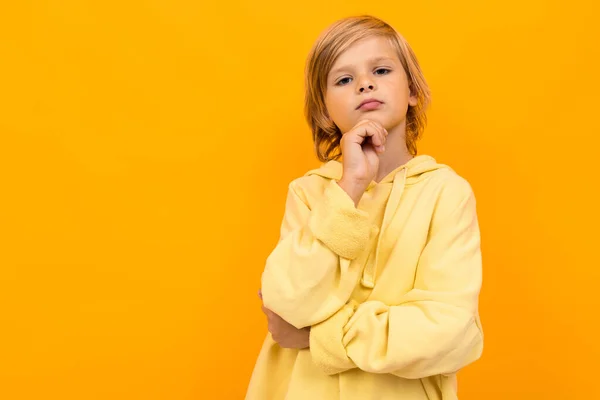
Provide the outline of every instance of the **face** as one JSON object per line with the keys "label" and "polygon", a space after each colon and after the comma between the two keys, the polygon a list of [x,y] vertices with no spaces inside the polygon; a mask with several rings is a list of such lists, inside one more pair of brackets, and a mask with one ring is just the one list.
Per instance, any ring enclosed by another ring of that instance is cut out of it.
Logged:
{"label": "face", "polygon": [[[394,48],[387,38],[381,37],[370,37],[362,40],[354,44],[339,56],[327,77],[327,92],[325,96],[325,104],[329,115],[340,130],[344,133],[348,131],[358,122],[363,119],[370,119],[379,122],[389,131],[405,123],[407,109],[409,105],[413,106],[417,105],[417,98],[410,93],[407,76]],[[366,99],[375,101],[360,106]]]}

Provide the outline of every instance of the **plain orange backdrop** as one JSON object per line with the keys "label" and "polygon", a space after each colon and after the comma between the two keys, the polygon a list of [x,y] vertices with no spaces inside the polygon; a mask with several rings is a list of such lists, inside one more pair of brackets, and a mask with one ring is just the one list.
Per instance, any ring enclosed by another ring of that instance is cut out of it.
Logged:
{"label": "plain orange backdrop", "polygon": [[184,0],[116,1],[4,1],[0,11],[0,399],[121,399],[133,400],[242,399],[267,327],[256,295],[265,258],[276,243],[288,182],[318,165],[302,112],[304,59],[319,32],[338,18],[367,12],[384,18],[405,35],[416,51],[434,94],[429,125],[419,149],[450,165],[471,182],[478,199],[485,272],[480,308],[487,341],[483,358],[460,373],[460,400],[598,399],[599,316],[598,171],[600,65],[598,7],[591,1],[359,1],[337,0],[208,2]]}

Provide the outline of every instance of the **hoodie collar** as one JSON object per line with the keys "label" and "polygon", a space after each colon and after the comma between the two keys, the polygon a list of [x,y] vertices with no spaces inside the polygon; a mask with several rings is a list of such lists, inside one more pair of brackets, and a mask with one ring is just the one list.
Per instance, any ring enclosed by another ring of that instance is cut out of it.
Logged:
{"label": "hoodie collar", "polygon": [[[437,163],[433,157],[426,155],[420,155],[413,158],[406,163],[398,167],[392,171],[378,183],[374,181],[369,184],[368,189],[369,189],[378,184],[386,183],[390,183],[394,181],[398,173],[405,170],[406,177],[407,181],[413,181],[424,173],[441,168],[448,168],[445,166]],[[305,175],[317,175],[325,178],[338,180],[341,179],[343,171],[343,166],[342,162],[336,160],[332,160],[325,163],[319,168],[308,171]]]}
{"label": "hoodie collar", "polygon": [[[383,184],[392,183],[392,189],[385,207],[383,221],[377,243],[375,255],[375,263],[371,270],[365,270],[360,283],[366,287],[373,288],[378,265],[380,243],[384,233],[391,223],[396,213],[406,186],[419,181],[422,176],[428,172],[449,167],[437,163],[434,158],[426,155],[421,155],[414,158],[392,171],[378,183],[373,180],[369,185],[367,190],[379,184]],[[308,172],[306,175],[318,175],[325,178],[340,180],[343,172],[343,166],[341,162],[333,160],[323,164],[320,168]]]}

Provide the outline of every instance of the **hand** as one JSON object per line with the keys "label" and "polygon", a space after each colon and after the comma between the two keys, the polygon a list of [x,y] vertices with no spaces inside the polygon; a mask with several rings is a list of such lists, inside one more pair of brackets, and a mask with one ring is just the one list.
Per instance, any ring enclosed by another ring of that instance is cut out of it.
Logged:
{"label": "hand", "polygon": [[388,132],[381,124],[375,121],[367,120],[361,120],[349,131],[343,134],[340,144],[343,160],[343,174],[339,184],[357,203],[356,197],[360,198],[370,183],[375,177],[378,171],[379,165],[379,155],[385,151],[385,145]]}
{"label": "hand", "polygon": [[388,133],[386,129],[378,122],[370,120],[361,120],[349,131],[343,134],[340,144],[343,157],[343,175],[348,179],[356,181],[364,181],[368,185],[376,175],[379,167],[379,159],[378,154],[384,153],[386,140]]}
{"label": "hand", "polygon": [[[281,347],[286,348],[304,349],[309,347],[310,328],[297,329],[292,325],[288,323],[272,311],[266,308],[263,303],[262,308],[263,313],[267,316],[268,324],[268,329],[274,341],[278,343]],[[258,294],[262,301],[262,293],[260,290]]]}

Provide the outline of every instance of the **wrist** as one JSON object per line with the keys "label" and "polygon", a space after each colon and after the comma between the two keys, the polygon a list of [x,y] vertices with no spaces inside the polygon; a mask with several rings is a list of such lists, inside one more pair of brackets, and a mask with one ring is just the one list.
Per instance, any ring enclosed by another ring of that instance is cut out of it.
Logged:
{"label": "wrist", "polygon": [[357,206],[366,188],[366,186],[361,182],[354,180],[342,177],[337,183],[343,189],[354,202],[355,206]]}

